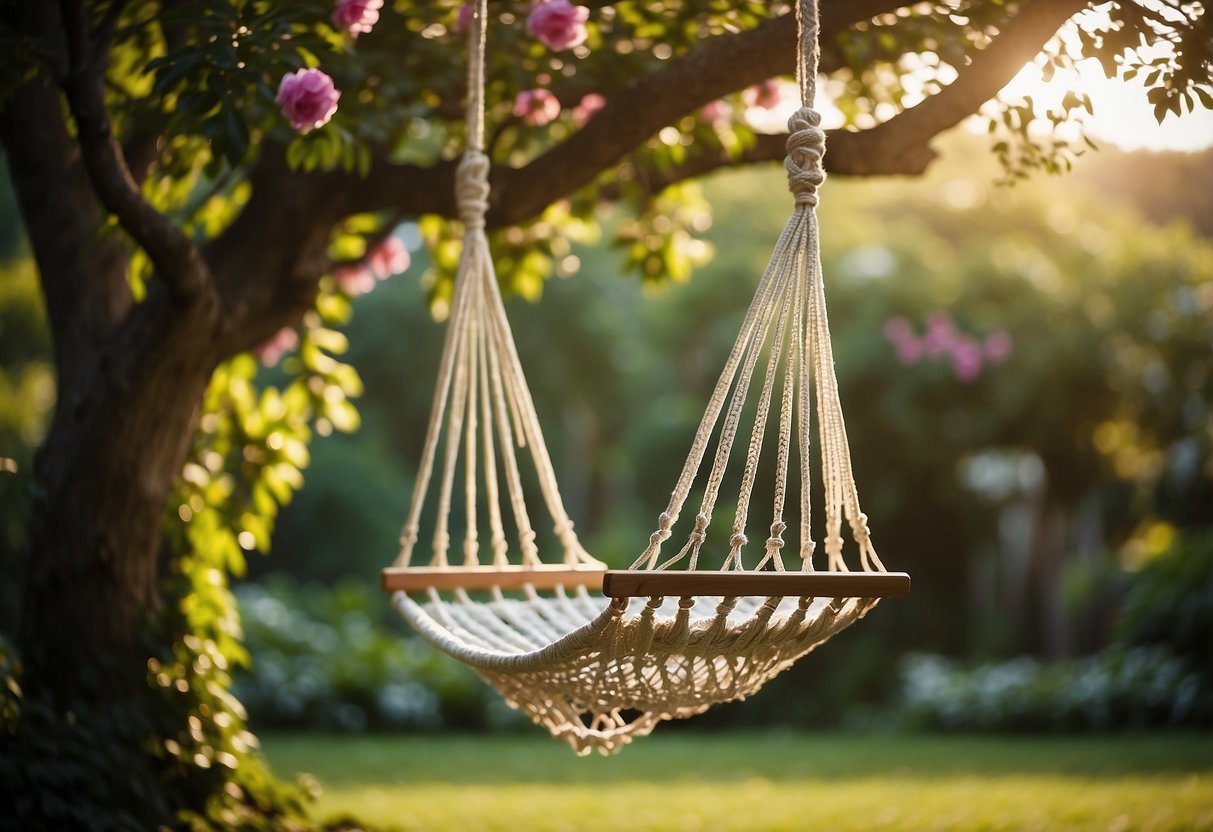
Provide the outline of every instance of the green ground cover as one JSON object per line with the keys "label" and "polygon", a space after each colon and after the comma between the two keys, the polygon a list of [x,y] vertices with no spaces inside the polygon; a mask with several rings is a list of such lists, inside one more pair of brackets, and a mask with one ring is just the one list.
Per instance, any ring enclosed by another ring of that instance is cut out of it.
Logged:
{"label": "green ground cover", "polygon": [[566,748],[540,736],[438,737],[330,737],[283,735],[264,737],[264,749],[278,774],[313,774],[324,789],[315,810],[318,818],[349,814],[385,827],[404,830],[654,831],[871,830],[1213,830],[1213,737],[1195,734],[1049,738],[763,734],[692,735],[671,732],[640,741],[613,758],[577,758]]}

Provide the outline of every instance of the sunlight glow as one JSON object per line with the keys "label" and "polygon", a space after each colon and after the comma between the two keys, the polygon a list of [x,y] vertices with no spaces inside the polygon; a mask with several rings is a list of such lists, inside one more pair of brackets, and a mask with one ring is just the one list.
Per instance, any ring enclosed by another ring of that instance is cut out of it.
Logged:
{"label": "sunlight glow", "polygon": [[[1093,105],[1094,114],[1084,119],[1087,134],[1098,143],[1112,144],[1122,149],[1194,151],[1213,146],[1213,110],[1201,108],[1180,117],[1168,113],[1161,124],[1154,117],[1153,107],[1148,103],[1142,74],[1129,81],[1106,78],[1097,59],[1089,58],[1078,62],[1073,69],[1057,70],[1049,82],[1044,80],[1042,68],[1035,63],[1028,64],[1000,93],[1000,99],[1014,102],[1029,95],[1041,110],[1058,106],[1067,91],[1088,94]],[[1095,10],[1068,24],[1058,35],[1071,54],[1076,54],[1076,27],[1101,28],[1107,25],[1107,12]],[[1139,48],[1136,53],[1146,61],[1170,55],[1172,49],[1164,45],[1149,49]]]}

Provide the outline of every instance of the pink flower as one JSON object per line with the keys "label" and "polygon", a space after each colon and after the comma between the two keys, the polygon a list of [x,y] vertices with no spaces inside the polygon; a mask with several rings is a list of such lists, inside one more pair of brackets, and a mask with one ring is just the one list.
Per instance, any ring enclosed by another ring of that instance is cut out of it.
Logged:
{"label": "pink flower", "polygon": [[334,86],[332,78],[318,69],[311,68],[301,69],[283,76],[277,96],[275,100],[295,130],[303,132],[321,127],[329,121],[337,110],[340,93]]}
{"label": "pink flower", "polygon": [[523,119],[525,123],[536,126],[543,126],[551,122],[560,114],[561,108],[560,103],[550,91],[541,88],[519,92],[515,102],[514,115]]}
{"label": "pink flower", "polygon": [[474,13],[473,3],[469,2],[465,2],[459,9],[455,26],[456,32],[461,36],[466,36],[470,29]]}
{"label": "pink flower", "polygon": [[743,90],[742,97],[744,102],[747,106],[770,110],[778,107],[782,101],[782,97],[779,83],[774,79],[769,79]]}
{"label": "pink flower", "polygon": [[980,373],[983,363],[983,353],[981,345],[977,341],[961,335],[953,341],[951,348],[951,354],[954,374],[957,379],[963,382],[970,382],[976,379]]}
{"label": "pink flower", "polygon": [[374,287],[376,283],[375,276],[371,269],[363,265],[356,265],[352,266],[341,266],[335,269],[333,275],[337,288],[351,297],[355,297],[369,293]]}
{"label": "pink flower", "polygon": [[918,363],[923,357],[924,352],[922,341],[911,335],[901,340],[894,342],[894,347],[896,355],[900,363],[907,366],[911,366]]}
{"label": "pink flower", "polygon": [[697,116],[700,120],[712,125],[716,125],[728,121],[730,114],[730,107],[722,100],[717,99],[706,104],[698,110]]}
{"label": "pink flower", "polygon": [[926,355],[932,357],[939,356],[949,352],[953,345],[956,335],[951,318],[946,312],[938,311],[930,314],[927,319],[927,330],[923,339],[923,343]]}
{"label": "pink flower", "polygon": [[334,24],[347,30],[352,37],[356,39],[359,34],[370,33],[379,19],[381,9],[383,5],[383,0],[337,0],[336,9],[333,13],[331,18]]}
{"label": "pink flower", "polygon": [[528,31],[552,50],[561,51],[581,45],[586,40],[587,34],[585,23],[589,15],[589,9],[581,6],[575,6],[568,0],[545,0],[534,5],[528,18],[527,25]]}
{"label": "pink flower", "polygon": [[913,327],[908,320],[900,316],[895,316],[888,319],[885,324],[883,329],[886,339],[891,343],[895,344],[901,341],[911,339],[914,337]]}
{"label": "pink flower", "polygon": [[262,365],[268,367],[275,366],[285,354],[294,350],[298,345],[298,334],[293,328],[285,327],[269,339],[250,350]]}
{"label": "pink flower", "polygon": [[1009,357],[1013,349],[1013,342],[1011,337],[1005,330],[997,330],[986,335],[984,346],[984,353],[987,360],[992,364],[1000,364]]}
{"label": "pink flower", "polygon": [[375,277],[382,280],[405,271],[409,267],[411,260],[407,249],[401,240],[393,236],[389,236],[380,243],[367,257],[366,264]]}
{"label": "pink flower", "polygon": [[913,327],[908,320],[900,316],[893,316],[887,320],[884,326],[884,334],[889,343],[893,345],[898,359],[904,365],[910,366],[918,363],[924,356],[924,349],[923,342],[916,337]]}
{"label": "pink flower", "polygon": [[573,119],[576,126],[581,127],[585,125],[595,113],[602,109],[606,104],[606,100],[602,95],[595,93],[589,93],[583,97],[579,103],[573,110]]}

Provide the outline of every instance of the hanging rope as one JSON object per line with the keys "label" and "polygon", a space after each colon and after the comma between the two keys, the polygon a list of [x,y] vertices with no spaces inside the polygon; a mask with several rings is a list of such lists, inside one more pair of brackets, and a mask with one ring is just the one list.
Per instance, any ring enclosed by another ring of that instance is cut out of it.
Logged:
{"label": "hanging rope", "polygon": [[[811,525],[813,408],[820,448],[828,571],[844,571],[842,523],[848,520],[864,571],[881,571],[857,497],[833,365],[821,270],[816,212],[825,138],[813,102],[817,65],[817,9],[815,0],[798,0],[798,85],[803,103],[790,120],[785,165],[795,208],[760,281],[665,510],[634,568],[699,567],[719,500],[732,501],[727,478],[735,444],[742,442],[741,473],[727,546],[708,546],[722,561],[704,568],[784,570],[788,506],[799,512],[799,568],[812,571],[815,545]],[[470,665],[501,692],[508,703],[581,753],[618,750],[662,721],[701,713],[713,704],[747,697],[802,655],[866,614],[877,597],[744,596],[740,595],[614,598],[605,606],[580,587],[572,594],[562,585],[542,597],[531,582],[522,584],[522,597],[508,597],[494,584],[489,601],[474,599],[462,583],[445,596],[430,582],[412,596],[395,592],[392,602],[420,634],[451,656]],[[484,227],[489,201],[489,161],[484,151],[486,0],[475,0],[469,35],[468,145],[455,177],[458,213],[464,225],[464,247],[429,425],[397,565],[409,566],[442,437],[446,437],[439,468],[431,573],[449,573],[450,518],[460,460],[463,464],[464,534],[461,565],[476,571],[540,566],[539,548],[522,484],[523,461],[530,458],[566,564],[602,566],[582,550],[563,505],[500,297]],[[756,566],[746,565],[747,525],[761,511],[752,498],[765,476],[773,482],[771,513]],[[662,560],[662,552],[699,477],[704,491],[684,546]],[[490,562],[481,567],[479,504],[487,505]],[[774,434],[773,472],[763,470],[763,446]],[[519,551],[512,559],[506,528],[512,519]]]}
{"label": "hanging rope", "polygon": [[534,565],[541,563],[534,529],[525,496],[519,450],[529,450],[544,504],[552,518],[565,563],[598,563],[582,549],[560,497],[556,479],[502,303],[484,226],[489,204],[489,160],[484,151],[486,0],[475,0],[469,31],[468,93],[466,106],[467,146],[456,171],[456,204],[464,229],[464,248],[455,280],[455,292],[427,434],[396,566],[410,564],[441,438],[445,435],[446,444],[439,475],[432,566],[447,567],[451,542],[449,527],[457,466],[462,459],[464,470],[465,532],[461,566],[479,566],[478,504],[482,492],[487,507],[492,566],[501,567],[509,561],[504,517],[510,517],[517,531],[521,564]]}
{"label": "hanging rope", "polygon": [[[845,517],[859,546],[859,562],[864,571],[884,571],[870,540],[866,517],[860,509],[838,393],[825,304],[816,213],[818,191],[824,181],[825,136],[819,113],[813,108],[818,62],[818,12],[816,0],[798,0],[796,7],[798,25],[797,80],[802,106],[789,118],[785,165],[795,211],[777,244],[698,429],[679,479],[645,551],[637,559],[632,568],[667,569],[686,561],[686,569],[697,568],[742,421],[759,356],[769,350],[749,438],[729,543],[722,569],[742,569],[750,505],[776,385],[783,379],[778,408],[773,512],[762,556],[755,568],[782,570],[788,464],[793,450],[799,455],[800,556],[803,569],[810,570],[816,545],[811,530],[811,408],[816,406],[825,504],[825,547],[829,571],[846,571],[841,528]],[[703,496],[685,546],[662,562],[661,547],[670,536],[698,474],[719,423],[719,433]]]}

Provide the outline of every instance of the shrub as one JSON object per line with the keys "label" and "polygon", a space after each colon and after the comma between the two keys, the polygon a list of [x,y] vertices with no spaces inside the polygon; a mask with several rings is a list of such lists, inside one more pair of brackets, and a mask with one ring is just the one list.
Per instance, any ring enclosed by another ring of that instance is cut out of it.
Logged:
{"label": "shrub", "polygon": [[1195,669],[1163,647],[1114,648],[1094,656],[1046,664],[1027,657],[966,668],[947,658],[931,655],[910,656],[903,664],[901,706],[904,718],[916,726],[956,730],[1013,730],[1046,731],[1102,730],[1213,723],[1213,694]]}
{"label": "shrub", "polygon": [[249,711],[251,723],[260,728],[310,728],[352,732],[375,729],[434,730],[442,728],[470,729],[510,723],[518,719],[471,670],[443,656],[419,638],[407,634],[403,623],[393,621],[384,598],[371,589],[354,583],[328,588],[301,588],[280,580],[264,585],[248,584],[236,590],[252,664],[249,670],[238,675],[234,689]]}

